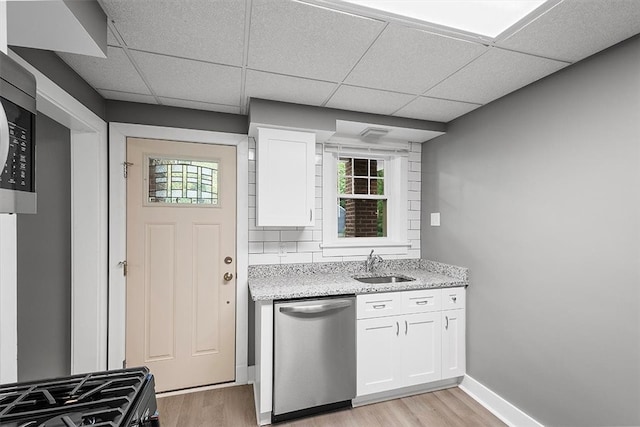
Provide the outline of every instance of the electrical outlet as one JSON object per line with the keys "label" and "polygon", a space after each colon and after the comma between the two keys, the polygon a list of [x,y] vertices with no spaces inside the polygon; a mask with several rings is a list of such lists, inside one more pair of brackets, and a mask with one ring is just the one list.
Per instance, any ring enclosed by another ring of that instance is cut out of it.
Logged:
{"label": "electrical outlet", "polygon": [[440,226],[440,214],[439,212],[437,213],[431,213],[430,218],[430,225],[433,226]]}
{"label": "electrical outlet", "polygon": [[286,243],[282,242],[281,242],[279,246],[279,253],[278,251],[279,256],[286,256],[287,254],[287,248]]}

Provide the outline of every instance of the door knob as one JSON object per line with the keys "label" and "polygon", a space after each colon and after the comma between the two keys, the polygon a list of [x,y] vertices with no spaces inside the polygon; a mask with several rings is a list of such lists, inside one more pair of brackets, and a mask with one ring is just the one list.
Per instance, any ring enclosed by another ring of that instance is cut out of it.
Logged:
{"label": "door knob", "polygon": [[228,272],[226,272],[223,277],[225,281],[229,281],[233,279],[233,274]]}

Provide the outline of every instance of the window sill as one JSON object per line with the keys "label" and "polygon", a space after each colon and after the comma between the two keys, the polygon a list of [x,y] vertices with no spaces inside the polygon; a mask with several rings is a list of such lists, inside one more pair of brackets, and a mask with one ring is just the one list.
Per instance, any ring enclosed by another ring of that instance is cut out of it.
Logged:
{"label": "window sill", "polygon": [[412,243],[406,241],[402,242],[386,241],[374,241],[370,240],[368,241],[336,242],[324,243],[320,245],[324,256],[348,256],[369,255],[371,249],[375,249],[375,253],[379,255],[398,255],[407,254]]}

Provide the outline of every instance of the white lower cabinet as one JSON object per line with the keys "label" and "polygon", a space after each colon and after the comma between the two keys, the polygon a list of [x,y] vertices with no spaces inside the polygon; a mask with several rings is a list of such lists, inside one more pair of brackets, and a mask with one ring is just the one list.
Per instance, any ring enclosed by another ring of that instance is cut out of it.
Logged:
{"label": "white lower cabinet", "polygon": [[465,342],[465,309],[456,309],[441,312],[443,325],[442,334],[442,379],[452,378],[464,375],[466,367]]}
{"label": "white lower cabinet", "polygon": [[[362,295],[358,296],[357,345],[357,395],[361,396],[423,384],[464,375],[465,369],[465,321],[464,304],[464,288],[455,288],[458,304],[455,309],[442,311],[441,289]],[[381,301],[402,301],[391,311],[386,312],[380,308],[380,317],[374,317],[376,313],[364,308],[371,306],[381,307]],[[452,294],[450,288],[447,295]]]}

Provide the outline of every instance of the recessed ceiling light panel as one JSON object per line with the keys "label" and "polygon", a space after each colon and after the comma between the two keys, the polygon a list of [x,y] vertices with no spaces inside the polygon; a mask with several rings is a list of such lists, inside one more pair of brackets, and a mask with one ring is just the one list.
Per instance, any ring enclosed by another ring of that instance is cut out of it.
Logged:
{"label": "recessed ceiling light panel", "polygon": [[547,0],[342,0],[345,2],[430,23],[436,24],[492,38],[496,37],[524,17],[543,4]]}

